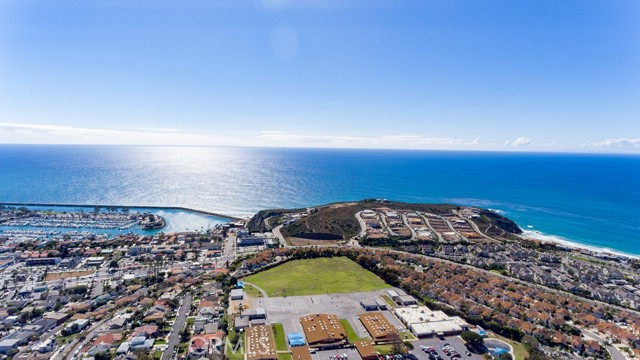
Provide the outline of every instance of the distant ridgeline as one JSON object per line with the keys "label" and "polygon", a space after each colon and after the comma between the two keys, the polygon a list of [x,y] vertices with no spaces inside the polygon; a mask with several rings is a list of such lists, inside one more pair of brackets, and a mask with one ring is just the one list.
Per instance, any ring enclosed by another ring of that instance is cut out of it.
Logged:
{"label": "distant ridgeline", "polygon": [[[473,209],[474,215],[468,219],[473,222],[482,233],[495,238],[516,239],[515,235],[522,234],[522,230],[511,220],[492,211],[475,207],[464,207],[448,204],[421,204],[396,202],[384,200],[367,199],[363,201],[335,203],[304,209],[275,209],[263,210],[254,215],[248,224],[249,231],[269,231],[282,224],[281,232],[283,236],[314,240],[346,240],[356,236],[362,230],[356,214],[366,210],[371,210],[379,212],[389,211],[398,212],[416,212],[441,216],[449,216],[462,209]],[[400,235],[393,235],[392,237],[403,237]]]}

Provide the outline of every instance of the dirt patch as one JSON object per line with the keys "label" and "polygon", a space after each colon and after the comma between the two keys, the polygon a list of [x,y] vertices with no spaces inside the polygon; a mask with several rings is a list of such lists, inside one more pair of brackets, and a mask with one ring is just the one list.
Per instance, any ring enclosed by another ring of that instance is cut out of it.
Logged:
{"label": "dirt patch", "polygon": [[93,270],[84,270],[82,271],[75,271],[63,272],[51,273],[47,273],[46,280],[47,281],[52,281],[73,278],[86,276],[93,275],[95,271]]}
{"label": "dirt patch", "polygon": [[286,239],[288,243],[293,246],[300,246],[321,245],[335,245],[339,243],[339,241],[329,240],[313,240],[301,238],[294,237],[290,237]]}

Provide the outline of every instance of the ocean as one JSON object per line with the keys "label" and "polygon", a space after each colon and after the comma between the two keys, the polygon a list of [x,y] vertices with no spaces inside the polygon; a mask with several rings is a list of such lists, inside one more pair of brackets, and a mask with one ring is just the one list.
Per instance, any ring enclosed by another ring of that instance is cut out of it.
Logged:
{"label": "ocean", "polygon": [[481,206],[499,211],[516,222],[532,236],[570,242],[621,253],[640,255],[640,155],[552,154],[538,153],[378,150],[310,149],[207,147],[14,145],[0,145],[0,202],[99,204],[134,206],[180,206],[236,216],[249,216],[262,209],[300,207],[367,198],[384,198],[397,201],[447,203]]}

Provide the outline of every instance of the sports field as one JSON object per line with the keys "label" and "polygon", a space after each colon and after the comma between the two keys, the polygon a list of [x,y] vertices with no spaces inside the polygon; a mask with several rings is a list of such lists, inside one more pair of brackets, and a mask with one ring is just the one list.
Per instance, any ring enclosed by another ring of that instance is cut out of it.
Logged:
{"label": "sports field", "polygon": [[295,260],[265,271],[247,277],[246,281],[253,283],[267,292],[268,296],[289,296],[312,295],[332,293],[365,292],[391,287],[374,274],[364,269],[360,265],[345,257]]}

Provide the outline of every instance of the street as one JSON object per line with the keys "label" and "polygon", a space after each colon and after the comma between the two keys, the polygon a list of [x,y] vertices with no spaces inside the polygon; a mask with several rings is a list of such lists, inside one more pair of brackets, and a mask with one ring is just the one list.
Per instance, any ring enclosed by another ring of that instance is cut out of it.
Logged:
{"label": "street", "polygon": [[[618,349],[613,346],[607,344],[606,348],[611,356],[611,360],[625,360],[626,358]],[[606,340],[601,337],[590,331],[589,331],[582,328],[580,330],[582,331],[585,336],[590,337],[595,340],[602,343],[607,343],[604,341]]]}
{"label": "street", "polygon": [[178,314],[174,323],[172,329],[167,346],[162,356],[161,360],[168,360],[172,358],[174,349],[179,342],[179,337],[180,333],[184,326],[186,319],[191,307],[192,297],[192,293],[187,293],[178,311]]}

